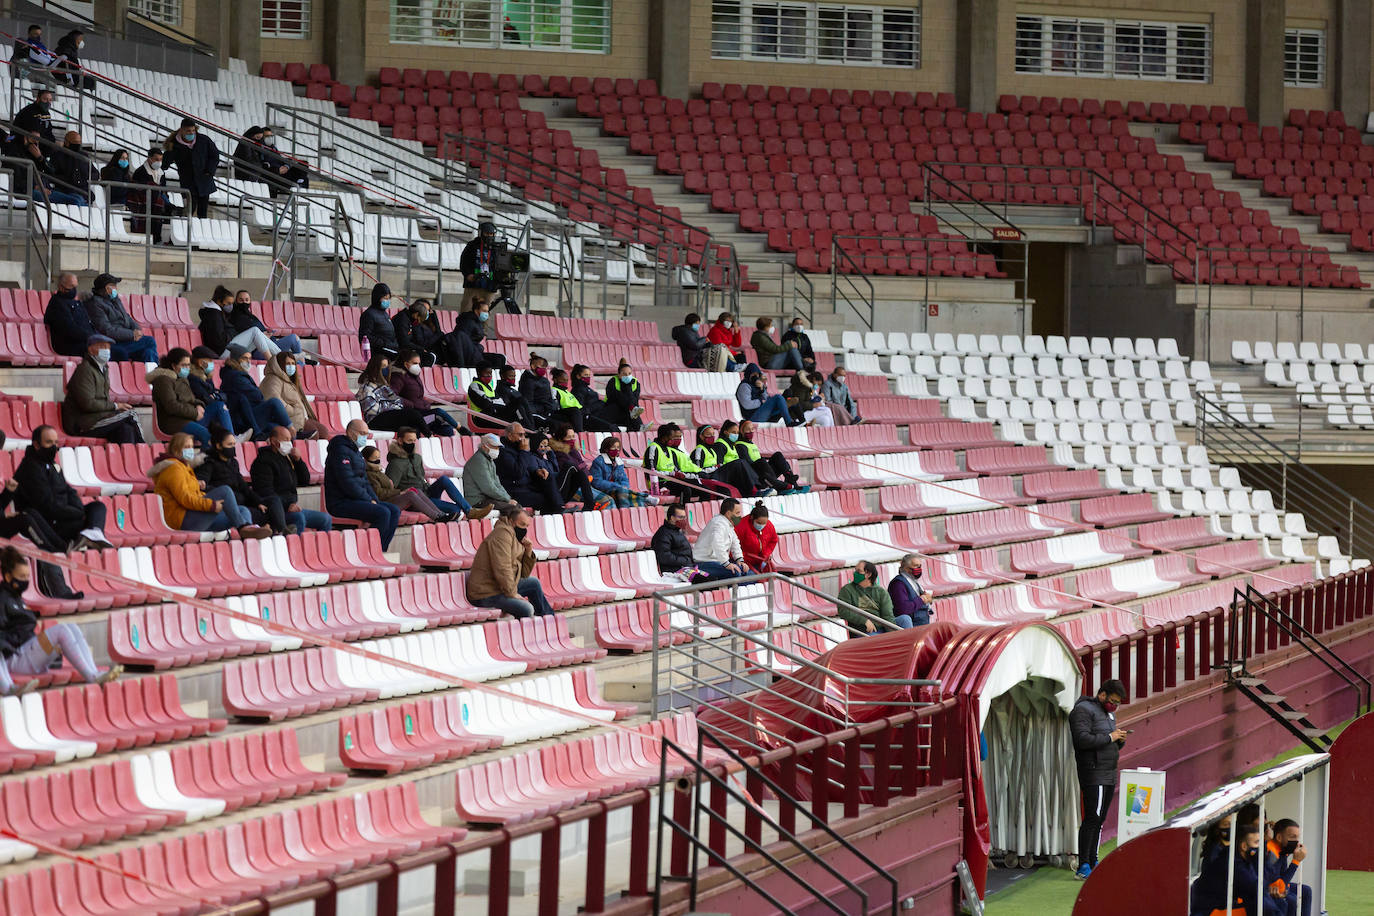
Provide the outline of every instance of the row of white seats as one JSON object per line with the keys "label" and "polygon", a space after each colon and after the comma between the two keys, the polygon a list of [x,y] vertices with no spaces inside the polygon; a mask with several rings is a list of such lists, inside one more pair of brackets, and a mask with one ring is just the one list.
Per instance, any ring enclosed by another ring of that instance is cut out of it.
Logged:
{"label": "row of white seats", "polygon": [[1366,346],[1355,342],[1338,343],[1328,342],[1322,343],[1307,341],[1298,343],[1236,340],[1231,343],[1231,359],[1244,364],[1260,364],[1270,361],[1345,364],[1361,364],[1374,362],[1374,344]]}
{"label": "row of white seats", "polygon": [[928,333],[844,331],[841,336],[841,350],[884,355],[908,354],[1010,356],[1023,355],[1040,355],[1137,359],[1180,358],[1176,340],[1169,338],[1117,338],[1072,336],[1067,338],[1062,336],[1018,335]]}
{"label": "row of white seats", "polygon": [[1301,406],[1312,407],[1324,407],[1328,405],[1353,406],[1367,406],[1371,404],[1371,390],[1360,384],[1354,383],[1343,386],[1336,383],[1325,383],[1319,386],[1303,383],[1296,388],[1297,403]]}
{"label": "row of white seats", "polygon": [[1049,445],[1063,443],[1073,446],[1081,446],[1089,443],[1157,446],[1182,445],[1171,423],[1164,422],[1109,423],[1091,422],[1080,424],[1070,421],[1056,423],[1048,421],[1035,422],[1028,433],[1025,421],[1007,419],[999,421],[1001,438],[1016,444],[1027,443]]}
{"label": "row of white seats", "polygon": [[[1090,358],[1086,363],[1078,357],[1028,356],[971,356],[965,357],[897,354],[888,359],[888,371],[894,375],[913,375],[926,378],[953,377],[1051,378],[1072,379],[1076,378],[1117,380],[1212,381],[1209,363],[1199,360],[1186,363],[1180,360],[1161,361],[1149,358],[1138,362],[1118,360],[1110,362],[1102,358]],[[844,364],[847,370],[875,374],[883,372],[877,355],[852,352],[845,352]]]}
{"label": "row of white seats", "polygon": [[1278,387],[1294,387],[1304,384],[1325,384],[1329,383],[1374,385],[1374,363],[1366,364],[1362,367],[1347,363],[1336,366],[1328,362],[1319,362],[1310,366],[1303,362],[1287,363],[1275,360],[1264,362],[1263,377],[1265,382]]}
{"label": "row of white seats", "polygon": [[[1141,383],[1135,380],[1037,378],[1024,376],[1013,378],[967,376],[962,378],[943,376],[930,380],[920,376],[899,376],[897,380],[897,391],[905,396],[921,398],[937,397],[944,398],[963,396],[979,401],[995,398],[1006,400],[1017,398],[1031,400],[1036,398],[1111,401],[1166,401],[1193,403],[1194,397],[1188,381],[1177,380],[1166,383],[1156,380]],[[933,395],[930,384],[934,380]]]}
{"label": "row of white seats", "polygon": [[1038,398],[1034,400],[1018,399],[1005,400],[990,398],[984,402],[980,411],[974,399],[960,396],[947,398],[949,417],[971,421],[1017,420],[1026,422],[1047,421],[1056,422],[1065,421],[1112,423],[1163,422],[1186,426],[1196,426],[1196,412],[1191,402],[1153,401],[1149,402],[1133,401],[1129,402]]}
{"label": "row of white seats", "polygon": [[1344,406],[1332,404],[1327,407],[1326,422],[1333,427],[1340,429],[1374,429],[1374,412],[1369,404],[1357,404],[1348,409]]}

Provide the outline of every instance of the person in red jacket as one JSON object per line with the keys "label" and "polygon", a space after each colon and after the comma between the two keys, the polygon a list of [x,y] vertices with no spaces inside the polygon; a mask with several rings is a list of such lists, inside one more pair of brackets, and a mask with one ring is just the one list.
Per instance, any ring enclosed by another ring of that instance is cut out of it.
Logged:
{"label": "person in red jacket", "polygon": [[740,363],[744,362],[742,347],[742,336],[737,321],[731,312],[722,312],[708,331],[708,340],[713,344],[720,344],[726,346],[731,352],[733,360]]}
{"label": "person in red jacket", "polygon": [[740,542],[744,561],[754,573],[773,572],[772,556],[778,545],[778,537],[775,527],[769,519],[769,512],[762,502],[757,502],[751,512],[736,525],[735,532]]}

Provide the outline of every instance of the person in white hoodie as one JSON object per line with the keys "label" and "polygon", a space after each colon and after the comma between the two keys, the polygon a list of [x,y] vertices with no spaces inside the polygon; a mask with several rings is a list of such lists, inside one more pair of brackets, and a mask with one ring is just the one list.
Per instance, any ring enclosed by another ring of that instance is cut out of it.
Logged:
{"label": "person in white hoodie", "polygon": [[706,523],[693,548],[693,558],[698,569],[707,574],[711,580],[721,580],[747,575],[749,571],[744,561],[741,545],[734,529],[744,514],[743,506],[737,498],[727,498],[722,501],[719,514]]}

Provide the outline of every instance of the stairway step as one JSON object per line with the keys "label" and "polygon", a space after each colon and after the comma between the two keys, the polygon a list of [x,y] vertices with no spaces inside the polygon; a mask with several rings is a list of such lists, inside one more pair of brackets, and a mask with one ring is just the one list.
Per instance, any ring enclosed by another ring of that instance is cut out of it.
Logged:
{"label": "stairway step", "polygon": [[1262,679],[1251,676],[1241,676],[1233,679],[1236,684],[1247,687],[1259,687],[1267,690]]}
{"label": "stairway step", "polygon": [[1329,741],[1326,731],[1313,727],[1302,727],[1298,730],[1306,736],[1315,739],[1319,738]]}
{"label": "stairway step", "polygon": [[1293,710],[1281,710],[1279,711],[1283,718],[1290,721],[1298,721],[1305,720],[1307,717],[1306,713],[1297,710]]}

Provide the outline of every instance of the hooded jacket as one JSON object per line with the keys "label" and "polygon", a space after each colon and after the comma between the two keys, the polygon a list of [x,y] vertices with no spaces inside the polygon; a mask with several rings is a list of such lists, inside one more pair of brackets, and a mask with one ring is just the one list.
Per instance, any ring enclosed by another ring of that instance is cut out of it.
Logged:
{"label": "hooded jacket", "polygon": [[288,376],[285,370],[278,362],[275,357],[267,361],[262,382],[258,388],[264,399],[278,398],[285,407],[293,428],[300,429],[306,419],[315,419],[316,415],[297,381],[299,376]]}
{"label": "hooded jacket", "polygon": [[119,410],[109,397],[110,386],[107,368],[87,353],[75,369],[67,384],[61,410],[63,426],[70,435],[81,435],[90,430],[97,421],[115,414]]}
{"label": "hooded jacket", "polygon": [[366,462],[355,442],[346,434],[340,434],[329,440],[323,483],[324,502],[327,511],[333,512],[333,506],[350,501],[375,502],[377,495],[368,482]]}
{"label": "hooded jacket", "polygon": [[391,320],[399,351],[408,349],[420,352],[434,352],[437,348],[442,335],[428,323],[418,320],[408,308],[404,308],[394,315]]}
{"label": "hooded jacket", "polygon": [[556,410],[556,404],[551,384],[547,375],[542,377],[538,375],[530,368],[521,373],[517,388],[532,412],[539,416],[548,417]]}
{"label": "hooded jacket", "polygon": [[138,340],[141,335],[137,324],[125,309],[119,300],[94,291],[84,303],[91,323],[97,333],[107,336],[117,342],[126,342]]}
{"label": "hooded jacket", "polygon": [[204,495],[202,487],[193,470],[193,465],[198,466],[204,459],[198,453],[190,466],[181,459],[165,456],[158,461],[146,473],[154,482],[154,491],[162,500],[164,518],[169,527],[179,531],[187,511],[214,512],[214,502]]}
{"label": "hooded jacket", "polygon": [[380,303],[385,298],[390,298],[389,287],[379,284],[374,285],[371,296],[371,303],[362,313],[359,320],[358,341],[368,340],[374,353],[384,350],[394,355],[398,350],[398,343],[390,317]]}
{"label": "hooded jacket", "polygon": [[499,595],[514,598],[519,597],[516,588],[520,579],[528,577],[534,569],[535,557],[532,548],[518,541],[513,524],[501,518],[477,548],[467,582],[467,597],[474,602]]}
{"label": "hooded jacket", "polygon": [[225,313],[217,304],[208,301],[203,304],[198,313],[198,327],[204,345],[217,354],[223,354],[227,348],[230,340],[237,334],[232,333]]}
{"label": "hooded jacket", "polygon": [[265,335],[270,336],[270,331],[251,310],[251,305],[235,303],[225,315],[225,319],[231,331],[231,337],[237,336],[245,331],[255,328],[261,331]]}
{"label": "hooded jacket", "polygon": [[1121,747],[1109,737],[1117,727],[1115,714],[1108,712],[1095,696],[1082,696],[1077,701],[1069,716],[1069,726],[1074,747],[1079,780],[1081,786],[1115,785]]}
{"label": "hooded jacket", "polygon": [[423,461],[417,449],[408,452],[394,436],[387,447],[388,460],[385,473],[392,485],[401,490],[413,488],[423,491],[428,487]]}
{"label": "hooded jacket", "polygon": [[0,656],[9,659],[17,650],[34,637],[37,627],[37,615],[26,607],[22,599],[10,592],[8,588],[0,588]]}
{"label": "hooded jacket", "polygon": [[88,339],[97,332],[77,291],[73,289],[70,293],[53,292],[44,314],[44,321],[48,329],[53,350],[61,356],[79,357],[85,354]]}
{"label": "hooded jacket", "polygon": [[198,130],[190,146],[180,141],[179,132],[171,141],[166,158],[176,165],[181,187],[196,197],[209,197],[217,189],[215,174],[220,157],[217,146],[202,130]]}
{"label": "hooded jacket", "polygon": [[197,409],[202,406],[195,396],[188,379],[183,379],[173,370],[159,366],[148,372],[145,377],[151,385],[157,427],[163,432],[170,435],[181,431],[187,422],[197,420]]}
{"label": "hooded jacket", "polygon": [[691,326],[684,324],[673,328],[671,334],[674,341],[679,347],[684,366],[694,368],[699,366],[702,353],[706,348],[710,346],[710,342]]}

